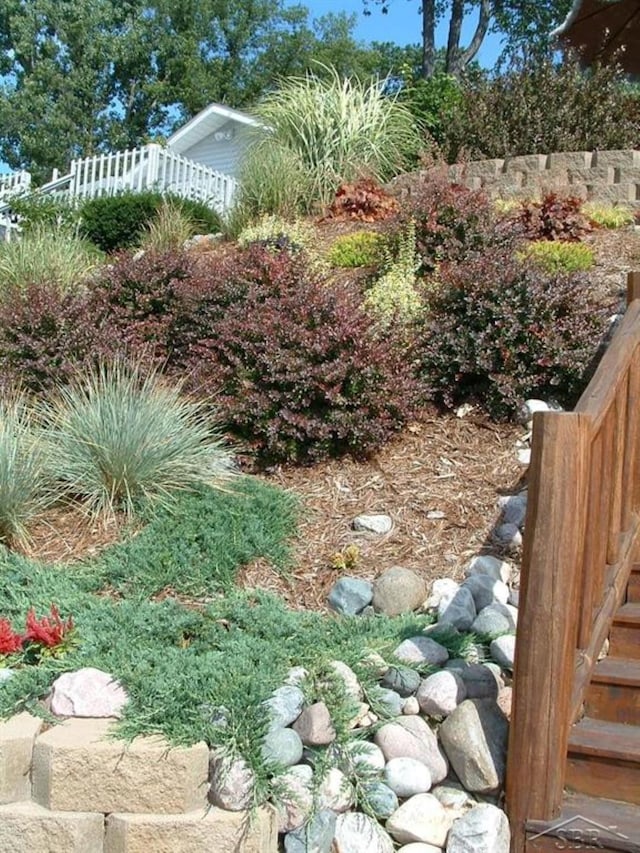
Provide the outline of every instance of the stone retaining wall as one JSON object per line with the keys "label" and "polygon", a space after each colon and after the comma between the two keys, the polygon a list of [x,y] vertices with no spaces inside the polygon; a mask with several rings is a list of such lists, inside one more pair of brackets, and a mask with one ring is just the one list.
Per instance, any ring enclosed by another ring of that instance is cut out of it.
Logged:
{"label": "stone retaining wall", "polygon": [[493,197],[536,197],[547,192],[554,191],[608,204],[624,204],[640,208],[640,150],[616,150],[612,151],[575,152],[527,155],[457,164],[449,167],[450,178],[473,189],[484,189]]}

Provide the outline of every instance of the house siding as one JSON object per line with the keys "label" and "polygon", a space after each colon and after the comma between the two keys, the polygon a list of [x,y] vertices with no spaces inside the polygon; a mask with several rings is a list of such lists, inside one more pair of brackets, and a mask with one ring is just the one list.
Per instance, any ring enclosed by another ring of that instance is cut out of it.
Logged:
{"label": "house siding", "polygon": [[234,128],[235,134],[231,140],[215,140],[213,133],[194,145],[182,152],[184,156],[196,162],[202,163],[215,170],[234,177],[238,177],[240,162],[245,151],[256,130],[252,128],[240,125],[230,120],[219,129],[224,132]]}

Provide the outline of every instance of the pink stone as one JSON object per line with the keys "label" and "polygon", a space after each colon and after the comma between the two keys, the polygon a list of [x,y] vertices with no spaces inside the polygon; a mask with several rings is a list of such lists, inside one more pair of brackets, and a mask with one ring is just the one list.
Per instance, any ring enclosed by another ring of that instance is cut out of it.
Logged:
{"label": "pink stone", "polygon": [[122,708],[128,700],[128,695],[117,680],[109,674],[94,668],[88,667],[72,673],[66,673],[58,677],[52,686],[51,707],[52,713],[59,716],[84,717],[120,717]]}

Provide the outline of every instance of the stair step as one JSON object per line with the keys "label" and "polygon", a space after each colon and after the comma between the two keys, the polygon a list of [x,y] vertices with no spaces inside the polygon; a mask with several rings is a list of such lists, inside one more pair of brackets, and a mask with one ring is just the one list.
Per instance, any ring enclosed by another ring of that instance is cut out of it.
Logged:
{"label": "stair step", "polygon": [[607,797],[614,790],[619,799],[628,803],[640,804],[640,727],[586,717],[573,726],[570,733],[567,764],[566,789],[597,797]]}
{"label": "stair step", "polygon": [[620,607],[615,614],[610,634],[610,643],[609,652],[611,656],[630,659],[640,659],[640,603],[628,602]]}
{"label": "stair step", "polygon": [[640,725],[640,660],[633,660],[611,657],[607,657],[596,665],[585,699],[585,711],[588,717],[633,725]]}
{"label": "stair step", "polygon": [[566,794],[559,816],[552,821],[528,821],[526,825],[527,842],[526,847],[527,853],[535,851],[558,851],[560,842],[564,844],[566,849],[582,849],[577,845],[582,844],[585,849],[597,850],[606,853],[610,851],[625,851],[625,853],[637,853],[640,849],[640,807],[630,804],[608,799],[588,797],[582,794]]}

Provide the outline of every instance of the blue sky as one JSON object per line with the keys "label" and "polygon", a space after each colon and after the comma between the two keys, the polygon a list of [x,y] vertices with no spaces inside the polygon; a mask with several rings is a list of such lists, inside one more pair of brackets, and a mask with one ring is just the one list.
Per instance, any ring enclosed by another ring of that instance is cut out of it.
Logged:
{"label": "blue sky", "polygon": [[[401,45],[421,43],[421,18],[419,12],[420,5],[419,0],[389,0],[389,12],[385,15],[371,2],[372,15],[368,16],[363,15],[363,0],[286,0],[286,5],[294,5],[301,3],[310,9],[311,17],[319,17],[330,12],[336,13],[343,12],[357,15],[356,38],[364,42],[379,41],[390,41]],[[500,40],[497,36],[488,35],[483,44],[477,57],[481,65],[489,68],[493,66],[500,51]],[[478,15],[474,15],[465,21],[463,32],[463,43],[467,43],[475,28]],[[437,46],[445,46],[447,34],[446,23],[438,28],[437,39]]]}

